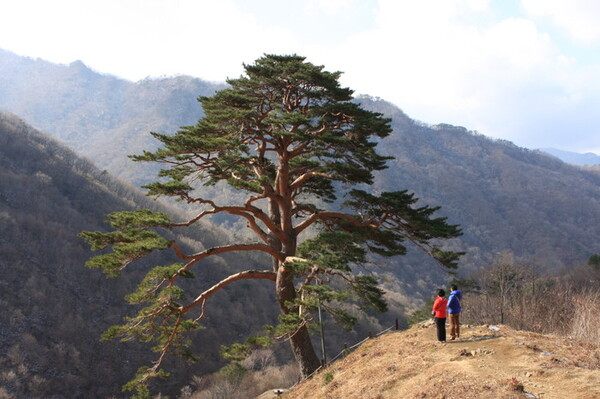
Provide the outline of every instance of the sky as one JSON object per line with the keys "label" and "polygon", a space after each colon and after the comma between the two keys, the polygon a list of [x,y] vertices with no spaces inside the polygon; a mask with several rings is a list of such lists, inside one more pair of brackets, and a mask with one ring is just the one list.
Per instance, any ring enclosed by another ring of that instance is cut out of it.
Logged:
{"label": "sky", "polygon": [[188,75],[215,82],[238,77],[243,73],[243,63],[249,64],[264,54],[299,54],[330,71],[342,71],[341,84],[360,94],[367,94],[393,103],[412,118],[428,124],[447,123],[464,127],[493,138],[504,139],[526,148],[552,147],[568,151],[600,153],[600,1],[592,0],[190,0],[0,0],[0,48],[25,56],[67,65],[79,59],[95,71],[134,81],[165,76]]}

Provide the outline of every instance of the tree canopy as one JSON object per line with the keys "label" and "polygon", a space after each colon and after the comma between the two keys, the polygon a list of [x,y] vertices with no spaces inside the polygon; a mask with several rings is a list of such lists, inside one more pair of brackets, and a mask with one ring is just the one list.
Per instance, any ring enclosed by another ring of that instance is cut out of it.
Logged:
{"label": "tree canopy", "polygon": [[[272,281],[281,313],[279,325],[268,329],[264,337],[251,339],[233,349],[244,349],[276,339],[288,339],[303,376],[308,376],[321,365],[311,343],[308,326],[314,322],[312,314],[318,303],[339,321],[350,324],[355,320],[342,304],[349,301],[382,311],[386,309],[383,293],[374,277],[356,266],[369,261],[369,251],[381,256],[403,255],[410,242],[449,268],[455,268],[460,254],[441,249],[442,240],[460,236],[460,228],[435,215],[438,207],[418,206],[418,198],[406,191],[371,193],[361,190],[372,183],[374,172],[386,168],[387,158],[376,153],[377,143],[391,133],[390,120],[377,113],[365,110],[353,100],[352,91],[339,85],[340,72],[329,72],[297,55],[266,55],[249,65],[244,65],[245,75],[227,82],[229,86],[210,97],[199,98],[205,114],[196,125],[183,127],[174,134],[151,133],[163,144],[159,150],[131,157],[134,161],[157,162],[166,165],[159,174],[159,180],[146,186],[149,195],[174,197],[187,203],[195,214],[187,221],[171,221],[166,215],[145,210],[110,214],[109,220],[114,230],[110,232],[85,232],[81,234],[96,250],[113,249],[89,260],[88,266],[101,268],[110,276],[117,276],[128,264],[156,250],[172,249],[181,262],[168,266],[158,266],[149,271],[135,292],[127,298],[131,303],[146,304],[137,314],[107,332],[105,336],[154,342],[159,358],[152,367],[143,369],[127,388],[136,388],[143,395],[148,378],[164,374],[160,368],[165,355],[170,352],[194,359],[186,332],[199,328],[203,318],[209,311],[206,306],[209,298],[223,288],[239,280],[260,279]],[[255,240],[229,243],[195,252],[164,236],[159,230],[194,225],[203,219],[219,213],[244,219]],[[179,284],[181,278],[193,278],[199,262],[209,257],[235,251],[260,251],[270,256],[273,261],[262,270],[242,270],[216,282],[211,288],[187,298]],[[220,184],[230,185],[245,198],[242,202],[218,203],[203,195],[202,186]]]}

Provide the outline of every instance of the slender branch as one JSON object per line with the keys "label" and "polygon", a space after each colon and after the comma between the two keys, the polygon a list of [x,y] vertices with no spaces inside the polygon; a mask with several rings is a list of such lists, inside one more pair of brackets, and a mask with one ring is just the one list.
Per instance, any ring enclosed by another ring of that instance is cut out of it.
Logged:
{"label": "slender branch", "polygon": [[[253,225],[258,227],[255,219],[257,219],[264,223],[268,230],[278,235],[280,234],[279,229],[270,219],[266,213],[259,208],[253,206],[243,207],[229,206],[231,207],[219,207],[215,208],[215,213],[228,213],[234,215],[240,216],[245,218]],[[266,195],[266,199],[270,197],[269,195]]]}
{"label": "slender branch", "polygon": [[236,281],[247,279],[267,279],[272,281],[276,281],[277,273],[272,271],[265,270],[261,271],[255,270],[248,270],[231,275],[211,287],[203,292],[190,304],[180,308],[181,313],[183,314],[194,308],[200,303],[204,303],[206,299],[225,287]]}
{"label": "slender branch", "polygon": [[[227,213],[245,218],[247,221],[247,227],[251,230],[265,243],[269,243],[269,237],[267,233],[259,226],[255,218],[255,217],[244,212],[227,212]],[[267,228],[277,234],[277,230],[273,231],[268,225]]]}
{"label": "slender branch", "polygon": [[299,186],[303,185],[306,181],[313,177],[319,176],[322,177],[330,179],[334,178],[330,175],[325,173],[315,172],[309,172],[300,176],[294,180],[290,186],[290,190],[292,191],[296,190]]}
{"label": "slender branch", "polygon": [[372,220],[361,220],[354,216],[346,214],[339,212],[323,211],[323,212],[314,213],[294,228],[294,234],[298,235],[307,228],[316,222],[320,220],[333,219],[342,219],[347,221],[357,226],[367,226],[378,227],[378,224],[373,222]]}
{"label": "slender branch", "polygon": [[284,239],[277,225],[275,225],[264,211],[257,207],[250,205],[253,201],[272,197],[266,193],[262,195],[252,197],[246,201],[245,207],[237,206],[229,206],[223,207],[216,205],[213,201],[200,198],[191,199],[187,202],[194,202],[210,205],[213,209],[204,211],[195,217],[185,222],[177,223],[172,223],[170,227],[187,227],[197,222],[201,219],[209,215],[221,213],[227,213],[245,218],[248,222],[248,227],[265,243],[270,242],[267,233],[258,225],[257,220],[263,222],[268,230],[276,235],[281,239]]}
{"label": "slender branch", "polygon": [[217,213],[213,210],[211,211],[204,211],[202,212],[197,216],[193,218],[186,222],[178,223],[173,223],[169,226],[174,227],[186,227],[191,225],[197,222],[206,216]]}
{"label": "slender branch", "polygon": [[239,251],[262,251],[278,259],[283,260],[282,254],[270,247],[270,246],[258,243],[238,244],[229,244],[229,245],[213,247],[191,255],[184,254],[180,247],[173,241],[170,246],[175,250],[176,254],[180,259],[188,261],[195,261],[188,264],[190,266],[194,263],[204,258],[225,253]]}
{"label": "slender branch", "polygon": [[165,357],[169,350],[172,345],[179,327],[182,321],[183,313],[180,313],[176,321],[172,331],[167,340],[161,351],[160,358],[156,361],[151,369],[152,372],[156,372],[161,365]]}

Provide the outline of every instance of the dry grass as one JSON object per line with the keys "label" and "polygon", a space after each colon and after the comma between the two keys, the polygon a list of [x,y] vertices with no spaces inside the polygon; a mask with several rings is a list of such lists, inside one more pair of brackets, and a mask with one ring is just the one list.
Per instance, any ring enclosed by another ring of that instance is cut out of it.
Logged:
{"label": "dry grass", "polygon": [[262,393],[277,388],[292,386],[299,378],[299,371],[295,364],[290,364],[282,366],[277,366],[265,365],[258,370],[254,371],[250,371],[246,374],[238,381],[233,381],[223,376],[216,375],[201,377],[196,377],[194,383],[196,392],[190,386],[183,389],[179,399],[244,399],[256,397]]}
{"label": "dry grass", "polygon": [[600,308],[600,292],[596,292],[576,296],[573,300],[574,308],[574,316],[571,325],[571,336],[579,340],[591,343],[600,343],[600,317],[598,317],[598,312]]}
{"label": "dry grass", "polygon": [[316,376],[286,393],[281,399],[390,399],[394,398],[469,399],[517,399],[535,396],[541,399],[565,398],[574,399],[600,399],[600,362],[594,363],[594,359],[598,354],[598,348],[570,338],[519,331],[503,326],[496,332],[482,326],[463,329],[461,340],[442,344],[435,343],[435,328],[417,326],[403,332],[394,332],[369,341],[345,358],[336,362]]}

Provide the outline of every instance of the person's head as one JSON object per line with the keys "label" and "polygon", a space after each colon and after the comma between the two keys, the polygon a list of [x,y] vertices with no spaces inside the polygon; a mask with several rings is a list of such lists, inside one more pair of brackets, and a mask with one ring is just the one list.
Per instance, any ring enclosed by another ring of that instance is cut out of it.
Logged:
{"label": "person's head", "polygon": [[458,288],[456,284],[452,284],[451,287],[452,290],[454,291],[458,290]]}
{"label": "person's head", "polygon": [[438,296],[443,297],[445,296],[445,291],[443,289],[439,289],[438,292]]}

